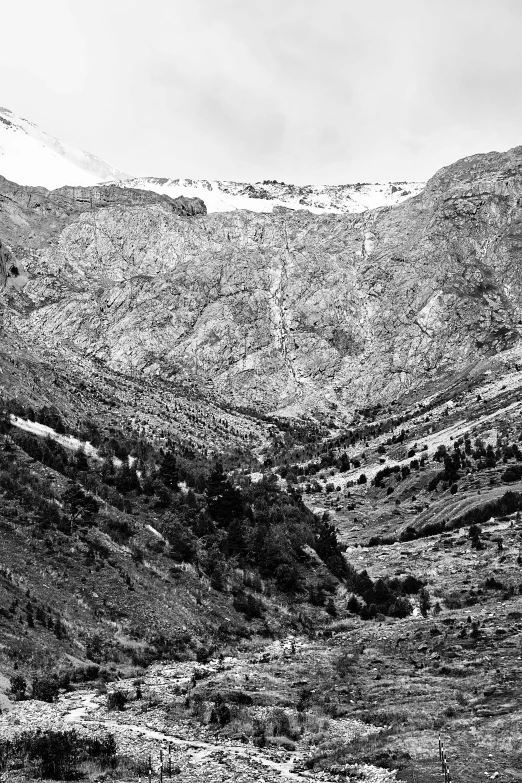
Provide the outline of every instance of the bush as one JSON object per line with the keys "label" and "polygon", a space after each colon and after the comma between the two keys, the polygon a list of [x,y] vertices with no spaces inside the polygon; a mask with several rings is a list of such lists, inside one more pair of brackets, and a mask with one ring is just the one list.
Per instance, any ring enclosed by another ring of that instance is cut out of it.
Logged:
{"label": "bush", "polygon": [[10,687],[11,693],[18,699],[23,699],[25,696],[27,685],[26,681],[24,677],[20,675],[15,675],[10,678]]}
{"label": "bush", "polygon": [[300,585],[300,580],[299,573],[296,568],[296,567],[287,563],[282,563],[276,567],[275,574],[276,582],[279,589],[288,592],[293,592],[299,589]]}
{"label": "bush", "polygon": [[7,771],[25,769],[28,761],[31,768],[30,777],[49,778],[56,780],[66,780],[77,779],[80,775],[77,764],[89,759],[95,759],[104,767],[116,765],[116,744],[113,735],[103,735],[99,737],[79,737],[74,730],[67,731],[40,730],[24,732],[12,740],[0,740],[0,770]]}
{"label": "bush", "polygon": [[64,779],[73,777],[76,770],[76,762],[78,743],[78,739],[74,730],[69,732],[48,730],[42,733],[31,736],[28,742],[28,759],[38,763],[42,777]]}
{"label": "bush", "polygon": [[119,690],[116,690],[109,693],[107,697],[107,709],[111,711],[117,710],[118,711],[123,711],[126,704],[128,700],[126,694]]}
{"label": "bush", "polygon": [[388,613],[390,616],[398,618],[404,618],[410,615],[413,611],[413,607],[411,603],[407,598],[399,596],[396,600],[391,606]]}
{"label": "bush", "polygon": [[419,598],[419,606],[422,616],[426,617],[431,606],[431,599],[429,591],[426,587],[422,587],[418,594]]}
{"label": "bush", "polygon": [[355,614],[359,614],[361,610],[361,605],[359,601],[356,596],[352,594],[349,599],[347,603],[347,608],[350,612]]}
{"label": "bush", "polygon": [[508,483],[518,481],[522,478],[522,466],[517,465],[513,465],[506,469],[506,471],[502,474],[501,479],[504,482]]}
{"label": "bush", "polygon": [[223,726],[231,722],[231,712],[229,707],[224,701],[222,696],[218,693],[210,717],[210,723],[216,724],[220,726]]}
{"label": "bush", "polygon": [[263,615],[264,606],[261,601],[250,594],[240,593],[234,597],[233,604],[235,610],[245,615],[246,619],[261,618]]}
{"label": "bush", "polygon": [[32,690],[32,697],[33,699],[51,703],[55,701],[59,692],[59,686],[57,680],[51,677],[45,677],[41,678],[37,678],[33,681]]}

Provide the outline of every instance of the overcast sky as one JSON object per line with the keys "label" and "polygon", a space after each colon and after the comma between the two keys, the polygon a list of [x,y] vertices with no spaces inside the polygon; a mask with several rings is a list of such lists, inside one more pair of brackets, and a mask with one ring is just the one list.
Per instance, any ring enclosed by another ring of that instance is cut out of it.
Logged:
{"label": "overcast sky", "polygon": [[522,143],[522,0],[154,0],[19,0],[2,4],[2,37],[0,49],[0,103],[53,135],[87,150],[129,174],[239,180],[274,179],[302,183],[339,183],[363,181],[424,180],[442,166],[472,153],[506,149]]}

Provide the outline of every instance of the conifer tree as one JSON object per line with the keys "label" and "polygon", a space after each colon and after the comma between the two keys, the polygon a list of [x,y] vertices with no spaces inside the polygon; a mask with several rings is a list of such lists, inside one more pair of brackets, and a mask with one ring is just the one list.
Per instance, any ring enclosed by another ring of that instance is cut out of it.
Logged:
{"label": "conifer tree", "polygon": [[242,515],[243,506],[240,492],[236,489],[228,479],[223,470],[222,464],[218,462],[209,476],[207,480],[205,493],[209,512],[212,518],[219,524],[223,526],[228,526],[233,519],[236,519]]}
{"label": "conifer tree", "polygon": [[168,450],[165,455],[159,471],[159,477],[164,484],[172,491],[179,491],[179,474],[176,457],[172,451]]}

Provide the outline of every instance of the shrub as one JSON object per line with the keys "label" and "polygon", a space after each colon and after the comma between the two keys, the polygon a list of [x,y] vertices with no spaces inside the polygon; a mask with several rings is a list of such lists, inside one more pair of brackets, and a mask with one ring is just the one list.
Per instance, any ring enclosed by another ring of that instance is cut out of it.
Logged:
{"label": "shrub", "polygon": [[277,585],[282,591],[291,592],[298,590],[300,586],[300,579],[299,574],[295,566],[286,563],[282,563],[275,569],[275,576]]}
{"label": "shrub", "polygon": [[32,685],[32,697],[33,699],[51,703],[55,701],[59,692],[59,686],[57,680],[51,677],[44,677],[42,678],[35,678]]}
{"label": "shrub", "polygon": [[15,675],[10,678],[10,689],[12,694],[18,699],[23,699],[25,696],[27,685],[26,681],[24,677],[20,675]]}
{"label": "shrub", "polygon": [[234,597],[233,604],[235,610],[245,615],[246,619],[261,618],[263,615],[264,606],[261,601],[250,594],[240,593]]}
{"label": "shrub", "polygon": [[413,607],[411,603],[407,598],[399,596],[394,603],[390,608],[388,612],[390,616],[398,618],[404,618],[410,615],[413,611]]}
{"label": "shrub", "polygon": [[107,697],[107,709],[111,711],[116,710],[122,712],[128,700],[126,694],[119,690],[116,690],[109,693]]}
{"label": "shrub", "polygon": [[77,779],[80,775],[78,764],[84,760],[95,759],[104,767],[116,765],[116,744],[112,735],[104,735],[97,737],[79,737],[74,730],[64,731],[38,729],[34,731],[27,731],[12,740],[0,740],[0,769],[5,771],[25,769],[28,761],[31,768],[30,777],[49,778],[56,780],[66,780]]}
{"label": "shrub", "polygon": [[350,612],[355,614],[359,614],[361,610],[361,605],[359,601],[356,596],[352,594],[349,599],[347,603],[347,608]]}
{"label": "shrub", "polygon": [[431,606],[431,599],[430,594],[426,587],[422,587],[418,594],[419,598],[419,606],[422,616],[426,617]]}
{"label": "shrub", "polygon": [[506,471],[502,474],[501,479],[504,482],[508,483],[518,481],[522,478],[522,466],[518,465],[513,465],[506,469]]}
{"label": "shrub", "polygon": [[220,694],[218,694],[215,700],[213,708],[210,717],[210,722],[222,726],[231,722],[231,713],[230,709]]}

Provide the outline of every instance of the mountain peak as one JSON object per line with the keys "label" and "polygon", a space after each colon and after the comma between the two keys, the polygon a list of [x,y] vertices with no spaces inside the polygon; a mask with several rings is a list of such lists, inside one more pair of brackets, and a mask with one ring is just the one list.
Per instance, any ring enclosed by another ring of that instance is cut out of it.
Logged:
{"label": "mountain peak", "polygon": [[127,175],[87,152],[63,142],[39,129],[36,125],[23,118],[19,117],[7,108],[0,108],[0,173],[8,179],[23,185],[43,186],[52,189],[65,185],[92,185],[98,182],[116,179],[126,180]]}

